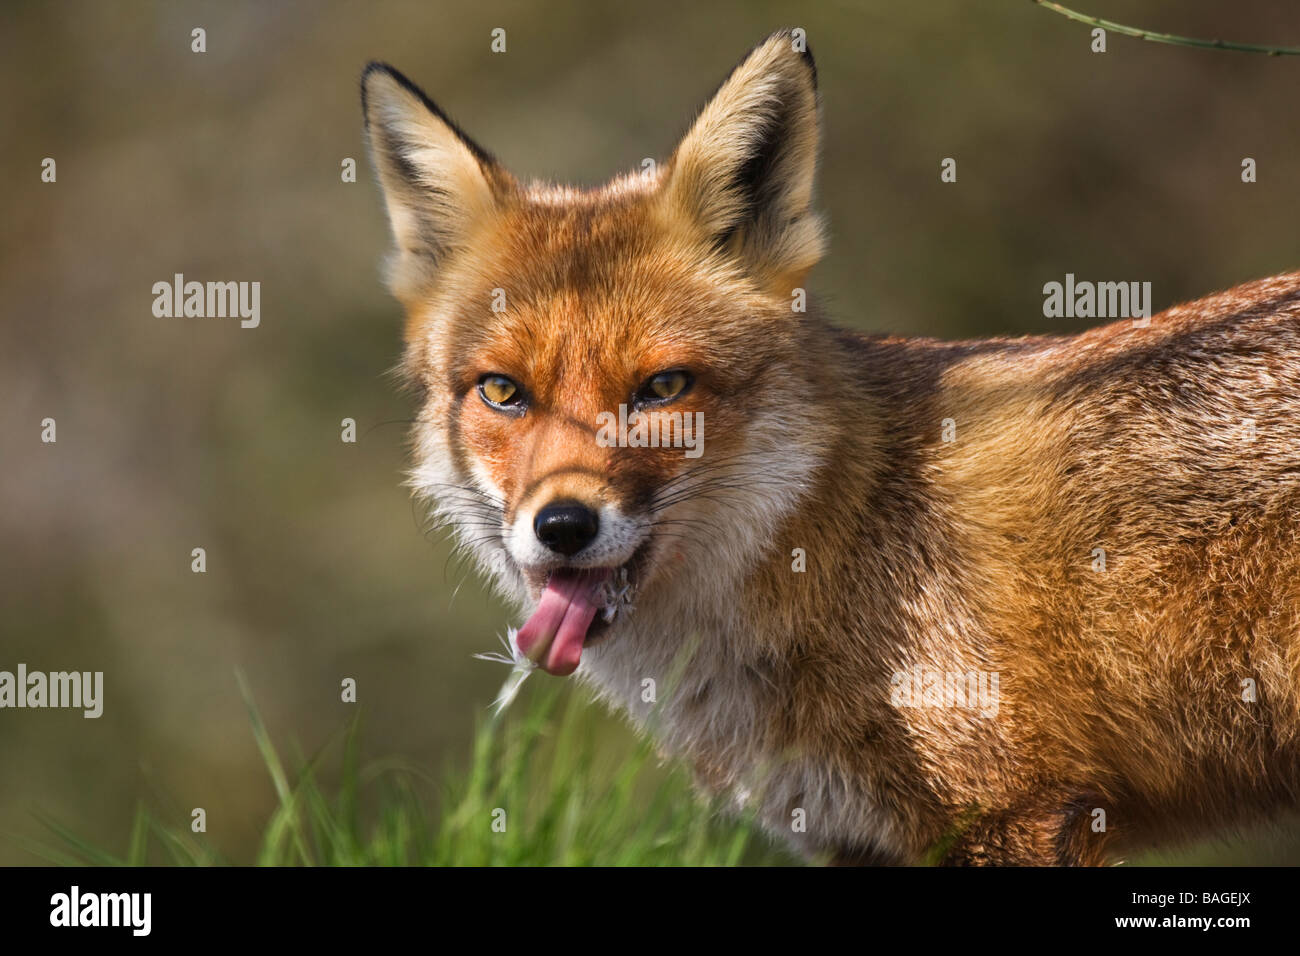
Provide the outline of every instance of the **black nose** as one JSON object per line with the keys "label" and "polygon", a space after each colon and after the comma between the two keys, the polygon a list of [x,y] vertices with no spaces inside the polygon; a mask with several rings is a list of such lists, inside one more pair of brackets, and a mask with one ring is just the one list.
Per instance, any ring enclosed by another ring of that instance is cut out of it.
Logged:
{"label": "black nose", "polygon": [[555,502],[539,510],[534,521],[534,528],[537,538],[550,549],[566,556],[572,556],[592,541],[597,535],[599,525],[597,513],[586,506],[573,502]]}

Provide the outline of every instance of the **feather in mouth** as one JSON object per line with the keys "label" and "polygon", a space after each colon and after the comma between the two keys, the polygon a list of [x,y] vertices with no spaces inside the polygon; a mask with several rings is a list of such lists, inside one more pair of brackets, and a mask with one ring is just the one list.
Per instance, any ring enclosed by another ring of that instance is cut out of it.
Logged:
{"label": "feather in mouth", "polygon": [[599,621],[607,625],[613,622],[619,614],[629,614],[633,608],[633,588],[629,566],[625,564],[616,568],[612,576],[604,582],[598,595],[601,609]]}

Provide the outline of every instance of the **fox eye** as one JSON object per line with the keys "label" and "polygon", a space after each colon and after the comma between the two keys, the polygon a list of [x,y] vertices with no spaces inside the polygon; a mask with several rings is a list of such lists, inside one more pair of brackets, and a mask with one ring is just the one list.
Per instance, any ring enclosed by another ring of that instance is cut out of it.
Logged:
{"label": "fox eye", "polygon": [[498,408],[510,409],[519,406],[522,398],[520,390],[512,380],[505,376],[494,374],[488,374],[481,378],[478,385],[480,395],[488,405]]}
{"label": "fox eye", "polygon": [[669,402],[685,394],[693,383],[693,377],[685,370],[669,370],[657,374],[648,379],[638,392],[636,398],[638,404],[654,405]]}

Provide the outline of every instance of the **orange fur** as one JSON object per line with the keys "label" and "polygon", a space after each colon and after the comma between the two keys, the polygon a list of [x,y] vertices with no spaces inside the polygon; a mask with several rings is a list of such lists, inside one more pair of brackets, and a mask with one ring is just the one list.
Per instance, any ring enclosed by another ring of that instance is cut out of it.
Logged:
{"label": "orange fur", "polygon": [[[583,653],[581,676],[694,762],[704,783],[749,805],[797,846],[847,862],[1092,863],[1297,805],[1300,767],[1300,272],[1257,282],[1155,315],[1146,329],[1124,320],[1077,336],[953,342],[855,335],[791,308],[792,294],[823,249],[820,221],[811,206],[817,137],[815,70],[786,34],[773,35],[741,63],[654,177],[626,176],[592,192],[516,182],[393,70],[373,66],[364,77],[367,124],[397,243],[391,281],[408,314],[405,368],[421,397],[413,481],[506,594],[531,609],[547,577],[512,558],[514,526],[558,498],[616,506],[648,528],[635,568],[636,611]],[[604,448],[593,440],[595,416],[628,400],[640,382],[664,368],[689,368],[696,382],[672,410],[704,413],[707,452],[694,462],[672,448]],[[963,707],[900,707],[892,692],[898,675],[924,670],[999,675],[996,715]],[[504,374],[528,390],[528,412],[509,416],[479,400],[474,385],[486,373]],[[641,694],[647,677],[673,691],[652,703]],[[795,549],[806,552],[807,571],[791,570]]]}

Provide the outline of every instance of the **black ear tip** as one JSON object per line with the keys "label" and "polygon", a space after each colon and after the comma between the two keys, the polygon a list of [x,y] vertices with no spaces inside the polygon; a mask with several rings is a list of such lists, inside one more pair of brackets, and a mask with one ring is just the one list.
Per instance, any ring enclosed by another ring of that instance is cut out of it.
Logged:
{"label": "black ear tip", "polygon": [[366,64],[361,74],[360,80],[361,102],[364,116],[367,112],[368,89],[371,78],[374,74],[381,73],[386,75],[400,86],[417,94],[423,99],[425,98],[423,94],[406,76],[386,62],[373,60]]}
{"label": "black ear tip", "polygon": [[362,71],[360,84],[361,88],[361,102],[365,126],[369,131],[370,119],[367,102],[369,82],[373,74],[383,73],[423,104],[424,108],[448,126],[483,165],[492,165],[496,162],[491,155],[463,132],[459,126],[447,116],[421,88],[394,67],[382,61],[370,61]]}
{"label": "black ear tip", "polygon": [[362,83],[364,84],[369,75],[374,72],[380,71],[392,74],[399,72],[386,62],[375,60],[371,60],[364,66],[361,76]]}
{"label": "black ear tip", "polygon": [[360,92],[363,117],[368,122],[369,111],[368,106],[368,88],[371,77],[376,73],[385,73],[391,76],[396,72],[393,68],[384,62],[371,60],[367,63],[360,76]]}
{"label": "black ear tip", "polygon": [[[801,28],[783,28],[773,32],[760,42],[747,54],[746,58],[761,49],[767,48],[776,43],[784,44],[797,55],[808,71],[811,84],[815,93],[817,89],[817,69],[813,55],[805,34]],[[800,30],[796,36],[796,29]]]}
{"label": "black ear tip", "polygon": [[809,71],[812,85],[815,91],[818,83],[816,63],[805,33],[800,29],[800,35],[796,38],[795,29],[789,28],[777,31],[774,37],[780,37],[791,46],[792,51],[797,53]]}

